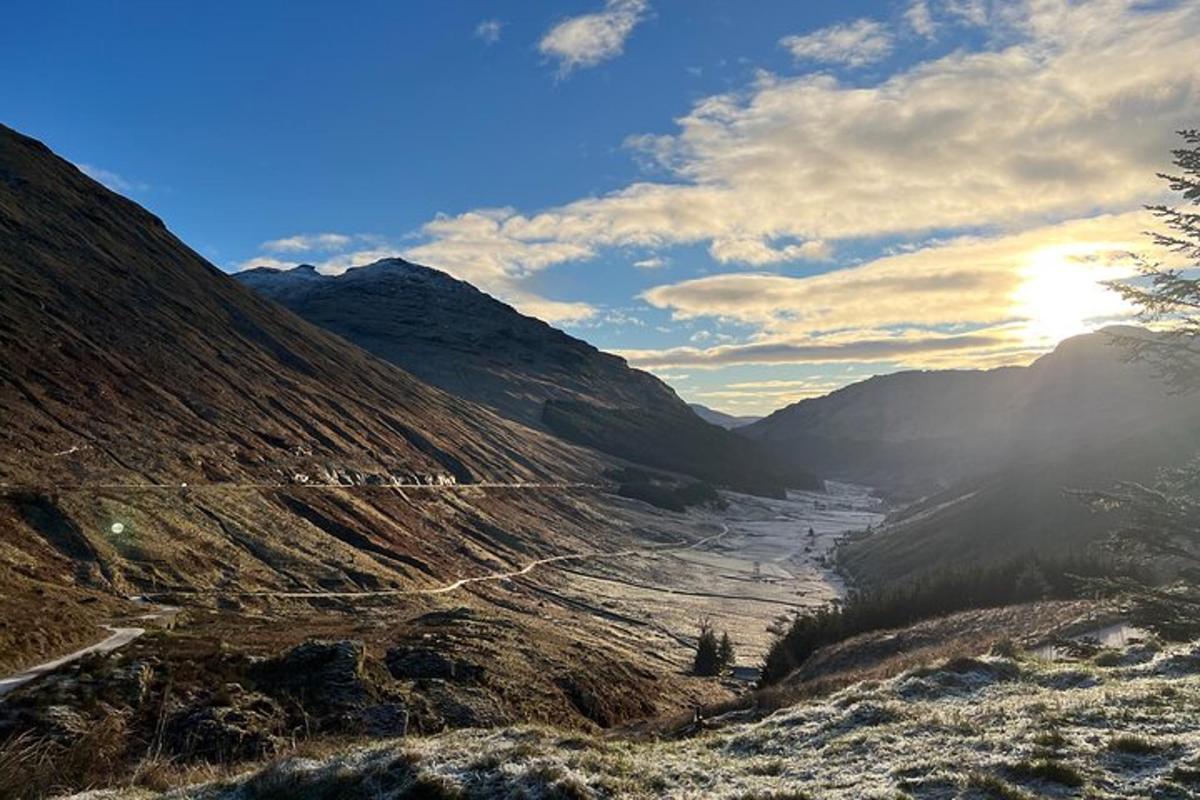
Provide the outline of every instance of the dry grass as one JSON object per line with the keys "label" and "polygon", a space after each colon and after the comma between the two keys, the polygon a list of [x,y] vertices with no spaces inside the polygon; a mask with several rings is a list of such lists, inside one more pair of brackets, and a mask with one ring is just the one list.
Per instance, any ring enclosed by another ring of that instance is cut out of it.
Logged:
{"label": "dry grass", "polygon": [[126,734],[128,719],[122,714],[112,714],[87,730],[71,744],[63,744],[47,737],[19,734],[0,746],[0,797],[22,800],[44,797],[73,788],[111,784],[114,775],[122,770],[128,742]]}

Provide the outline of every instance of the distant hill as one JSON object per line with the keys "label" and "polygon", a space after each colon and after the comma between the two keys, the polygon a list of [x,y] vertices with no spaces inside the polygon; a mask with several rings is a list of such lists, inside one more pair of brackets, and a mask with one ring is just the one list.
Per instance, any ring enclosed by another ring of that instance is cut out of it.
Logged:
{"label": "distant hill", "polygon": [[630,368],[622,358],[604,352],[435,269],[392,258],[334,276],[320,274],[308,265],[286,270],[259,268],[236,274],[237,279],[316,324],[454,394],[488,406],[511,419],[632,461],[688,474],[745,491],[778,494],[787,486],[812,489],[820,482],[801,465],[785,466],[753,443],[701,420],[667,385],[649,373]]}
{"label": "distant hill", "polygon": [[736,416],[710,408],[698,403],[688,403],[689,407],[701,418],[710,423],[728,429],[734,429],[757,422],[762,416]]}
{"label": "distant hill", "polygon": [[843,564],[865,581],[910,577],[932,567],[1031,551],[1078,549],[1105,531],[1107,524],[1064,493],[1063,488],[1097,486],[1121,479],[1149,479],[1160,465],[1176,464],[1200,450],[1200,405],[1194,397],[1172,396],[1144,365],[1126,362],[1110,334],[1151,335],[1136,328],[1121,328],[1070,338],[1029,366],[982,371],[906,372],[869,379],[820,398],[804,400],[740,431],[781,455],[802,450],[807,461],[830,477],[865,483],[910,498],[923,498],[883,533],[845,548]]}

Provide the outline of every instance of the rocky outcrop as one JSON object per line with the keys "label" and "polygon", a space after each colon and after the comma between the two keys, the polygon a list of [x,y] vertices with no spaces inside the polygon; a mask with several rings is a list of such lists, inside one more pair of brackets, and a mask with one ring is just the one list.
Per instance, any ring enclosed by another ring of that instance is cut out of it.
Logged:
{"label": "rocky outcrop", "polygon": [[201,701],[177,711],[166,720],[163,733],[166,751],[185,761],[201,761],[217,763],[263,758],[276,752],[285,741],[283,737],[287,730],[285,712],[275,700],[258,692],[237,691],[224,702]]}
{"label": "rocky outcrop", "polygon": [[402,680],[420,680],[435,679],[460,682],[480,682],[484,679],[485,671],[484,666],[465,660],[456,659],[445,653],[431,648],[411,647],[402,646],[389,650],[386,657],[386,662],[389,672],[396,678]]}
{"label": "rocky outcrop", "polygon": [[259,683],[273,693],[283,693],[294,697],[305,705],[326,711],[359,708],[371,698],[371,691],[363,675],[365,655],[363,642],[346,640],[333,642],[315,641],[303,643],[280,655],[256,665],[253,675]]}

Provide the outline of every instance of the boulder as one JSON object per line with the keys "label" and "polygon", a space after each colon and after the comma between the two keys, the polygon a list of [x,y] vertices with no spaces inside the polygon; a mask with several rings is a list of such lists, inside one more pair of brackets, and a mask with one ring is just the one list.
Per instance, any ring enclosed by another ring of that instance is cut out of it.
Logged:
{"label": "boulder", "polygon": [[386,656],[386,663],[389,671],[395,678],[403,680],[416,680],[437,679],[450,681],[475,683],[482,682],[485,675],[484,667],[469,661],[455,658],[433,649],[428,648],[400,646],[390,649]]}
{"label": "boulder", "polygon": [[285,715],[280,705],[267,696],[254,692],[241,692],[227,705],[214,704],[210,701],[193,704],[170,715],[164,727],[164,744],[173,755],[185,761],[205,761],[213,763],[257,759],[272,755],[279,750],[285,730]]}
{"label": "boulder", "polygon": [[305,642],[278,656],[259,663],[254,669],[254,676],[260,688],[274,695],[283,694],[289,695],[318,710],[337,710],[363,706],[370,698],[371,693],[363,675],[365,648],[361,641],[342,640],[333,642],[317,641]]}

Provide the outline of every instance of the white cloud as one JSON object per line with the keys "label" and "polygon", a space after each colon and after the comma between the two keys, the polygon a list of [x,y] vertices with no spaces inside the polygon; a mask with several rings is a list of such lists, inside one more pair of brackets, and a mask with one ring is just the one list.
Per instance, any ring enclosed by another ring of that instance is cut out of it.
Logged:
{"label": "white cloud", "polygon": [[915,33],[927,38],[932,38],[936,30],[936,25],[933,18],[929,0],[913,0],[904,13],[904,18]]}
{"label": "white cloud", "polygon": [[789,244],[782,247],[774,247],[766,240],[753,238],[719,237],[712,241],[709,251],[713,258],[722,263],[739,263],[759,266],[784,262],[791,262],[803,260],[818,261],[828,260],[832,254],[832,248],[824,241],[812,240],[799,244]]}
{"label": "white cloud", "polygon": [[123,194],[127,194],[143,192],[150,188],[147,184],[135,181],[129,180],[114,172],[88,164],[80,163],[76,167],[84,174],[102,184],[111,190]]}
{"label": "white cloud", "polygon": [[645,17],[648,7],[646,0],[607,0],[603,11],[565,19],[547,31],[538,45],[540,52],[558,62],[560,76],[565,76],[575,69],[591,67],[620,55],[628,38],[636,27]]}
{"label": "white cloud", "polygon": [[657,269],[665,267],[668,263],[667,259],[660,257],[652,257],[633,262],[633,266],[642,269]]}
{"label": "white cloud", "polygon": [[336,233],[321,233],[317,234],[301,234],[268,241],[261,244],[260,248],[269,252],[282,253],[297,253],[313,251],[332,251],[341,250],[347,247],[359,237]]}
{"label": "white cloud", "polygon": [[[1076,322],[1121,314],[1119,297],[1097,286],[1097,282],[1131,275],[1135,266],[1126,253],[1145,247],[1144,228],[1151,222],[1147,214],[1138,212],[1078,220],[998,237],[962,237],[925,248],[879,258],[862,265],[801,277],[762,273],[732,273],[702,277],[649,289],[641,295],[651,306],[671,310],[676,319],[715,317],[753,324],[768,334],[808,337],[857,328],[881,329],[902,326],[990,325],[1053,315],[1065,321],[1072,310],[1080,315]],[[1030,296],[1030,288],[1050,293],[1055,308],[1035,308],[1040,299]],[[1052,297],[1056,288],[1068,291],[1071,297]]]}
{"label": "white cloud", "polygon": [[985,26],[989,20],[989,16],[987,6],[984,0],[945,0],[944,5],[946,12],[951,16],[967,24],[979,27]]}
{"label": "white cloud", "polygon": [[500,40],[504,23],[499,20],[494,19],[490,19],[480,22],[475,29],[475,36],[490,45],[494,44]]}
{"label": "white cloud", "polygon": [[[905,20],[914,33],[928,39],[935,38],[938,30],[945,25],[955,26],[984,27],[990,23],[991,15],[985,0],[912,0],[903,15]],[[1017,3],[1018,14],[1023,6]],[[1012,10],[1003,12],[1011,16]]]}
{"label": "white cloud", "polygon": [[864,18],[850,23],[830,26],[802,35],[792,35],[781,40],[780,44],[791,52],[792,56],[798,60],[842,64],[852,67],[860,67],[886,58],[893,50],[893,38],[887,27],[878,21]]}
{"label": "white cloud", "polygon": [[1161,188],[1153,173],[1163,167],[1176,130],[1200,119],[1200,64],[1195,57],[1195,42],[1200,36],[1200,3],[1144,6],[1131,0],[1095,0],[1085,3],[1040,0],[1010,8],[1003,20],[992,21],[993,39],[1007,43],[977,52],[962,50],[913,66],[872,85],[848,86],[827,75],[763,76],[743,91],[703,98],[679,121],[675,134],[631,137],[630,143],[671,175],[671,181],[632,183],[616,191],[527,214],[511,209],[473,211],[436,220],[426,227],[428,260],[450,255],[455,263],[520,275],[593,256],[606,247],[658,248],[707,242],[716,256],[755,265],[812,257],[815,244],[865,237],[918,237],[937,232],[995,227],[1015,229],[1107,210],[1124,211],[1156,198]]}

